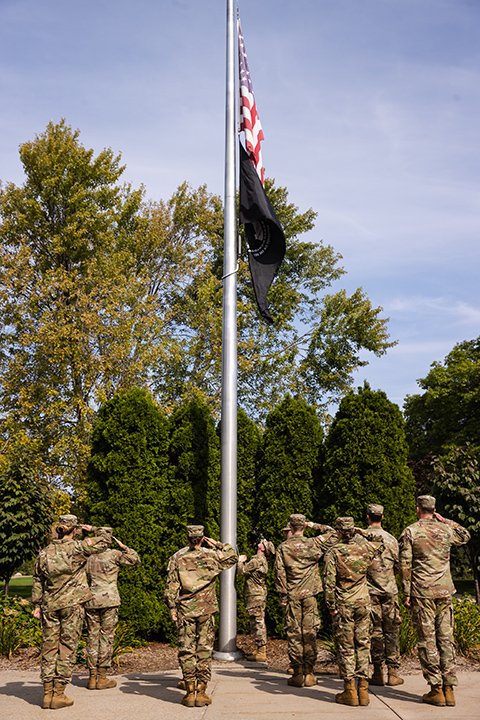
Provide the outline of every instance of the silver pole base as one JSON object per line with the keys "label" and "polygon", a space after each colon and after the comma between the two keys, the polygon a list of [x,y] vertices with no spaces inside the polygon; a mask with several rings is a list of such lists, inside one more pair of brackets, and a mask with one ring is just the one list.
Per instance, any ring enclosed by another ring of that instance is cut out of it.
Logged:
{"label": "silver pole base", "polygon": [[244,653],[240,651],[227,652],[215,651],[213,653],[213,659],[215,660],[231,662],[241,659],[244,655]]}

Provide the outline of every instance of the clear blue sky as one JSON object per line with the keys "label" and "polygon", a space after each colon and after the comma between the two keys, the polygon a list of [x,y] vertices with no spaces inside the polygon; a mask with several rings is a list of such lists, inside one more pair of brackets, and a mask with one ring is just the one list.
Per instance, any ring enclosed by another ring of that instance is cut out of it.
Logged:
{"label": "clear blue sky", "polygon": [[[357,374],[356,385],[366,379],[402,406],[405,395],[417,391],[416,379],[427,374],[431,362],[442,359],[456,342],[480,336],[479,260],[480,248],[480,0],[242,0],[239,5],[254,88],[265,135],[263,155],[267,173],[289,189],[291,199],[302,209],[313,207],[318,213],[317,227],[309,239],[323,239],[341,253],[347,274],[340,284],[350,290],[362,285],[375,303],[383,306],[398,346]],[[0,0],[0,179],[22,183],[18,146],[43,131],[48,121],[62,118],[81,131],[81,142],[98,150],[106,146],[121,152],[127,167],[125,178],[137,186],[143,182],[149,199],[168,198],[183,179],[195,186],[205,182],[211,191],[223,194],[225,39],[225,0]]]}

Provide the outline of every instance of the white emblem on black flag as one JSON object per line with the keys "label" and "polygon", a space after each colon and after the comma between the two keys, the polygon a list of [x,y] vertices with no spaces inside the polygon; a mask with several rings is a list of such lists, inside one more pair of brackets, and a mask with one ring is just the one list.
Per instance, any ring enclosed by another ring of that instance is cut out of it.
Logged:
{"label": "white emblem on black flag", "polygon": [[281,224],[277,218],[263,187],[254,165],[240,142],[240,221],[245,227],[245,232],[249,253],[249,263],[256,300],[262,317],[270,324],[274,323],[269,311],[267,295],[269,289],[285,255],[285,237]]}

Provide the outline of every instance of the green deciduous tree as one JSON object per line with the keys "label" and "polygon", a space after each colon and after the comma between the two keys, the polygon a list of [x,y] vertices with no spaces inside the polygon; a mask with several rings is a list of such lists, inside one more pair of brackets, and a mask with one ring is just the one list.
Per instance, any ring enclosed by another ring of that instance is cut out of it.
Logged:
{"label": "green deciduous tree", "polygon": [[138,329],[128,313],[133,299],[129,270],[133,264],[125,241],[132,231],[141,201],[141,194],[117,183],[123,171],[119,157],[107,149],[96,155],[79,144],[78,135],[62,122],[57,125],[50,123],[43,134],[21,146],[20,155],[26,177],[23,187],[7,184],[0,193],[0,318],[3,329],[0,335],[2,430],[11,448],[26,446],[44,460],[44,471],[51,479],[62,477],[69,483],[76,483],[84,470],[89,448],[89,435],[96,405],[111,394],[122,382],[129,383],[135,361],[135,335]]}
{"label": "green deciduous tree", "polygon": [[367,504],[377,502],[385,506],[385,528],[397,537],[405,526],[414,519],[415,491],[413,476],[407,464],[408,452],[403,418],[399,409],[382,391],[374,391],[366,384],[356,392],[350,392],[341,402],[325,442],[324,479],[321,501],[327,521],[332,523],[337,516],[352,515],[358,523],[364,518]]}
{"label": "green deciduous tree", "polygon": [[91,524],[112,526],[117,537],[140,553],[142,563],[140,567],[126,570],[121,574],[120,583],[122,602],[121,613],[142,637],[163,636],[173,633],[168,611],[163,601],[163,591],[168,557],[184,544],[185,500],[182,489],[173,482],[169,466],[169,423],[147,392],[139,389],[133,389],[123,394],[118,394],[101,407],[93,430],[92,453],[89,465],[85,511]]}
{"label": "green deciduous tree", "polygon": [[34,554],[45,544],[53,521],[52,502],[51,494],[44,484],[38,480],[29,463],[16,459],[12,461],[2,457],[0,480],[0,578],[5,584],[5,594],[8,594],[8,584],[13,574],[26,560],[30,560]]}
{"label": "green deciduous tree", "polygon": [[436,497],[440,512],[459,523],[471,532],[471,539],[465,548],[474,579],[476,602],[480,605],[480,467],[477,454],[470,445],[462,447],[452,447],[445,455],[433,458],[431,468],[431,475],[432,491]]}
{"label": "green deciduous tree", "polygon": [[411,455],[416,461],[432,454],[441,454],[444,448],[453,445],[461,446],[470,443],[476,448],[480,448],[480,338],[457,344],[442,362],[433,363],[427,376],[418,382],[424,393],[407,397],[405,404],[405,412],[407,427],[407,434]]}
{"label": "green deciduous tree", "polygon": [[[148,387],[168,412],[193,395],[200,395],[218,418],[221,377],[223,211],[221,199],[202,186],[194,190],[184,182],[167,201],[149,202],[121,181],[120,157],[108,149],[97,154],[81,145],[78,134],[62,122],[48,125],[44,132],[19,150],[26,178],[21,188],[9,183],[0,190],[0,342],[0,395],[3,413],[0,430],[11,446],[28,448],[42,458],[45,476],[81,490],[89,449],[89,438],[97,407],[118,392],[133,386]],[[319,407],[348,390],[353,370],[366,363],[360,356],[364,349],[381,356],[391,346],[380,308],[374,308],[364,291],[328,293],[328,288],[343,274],[338,255],[328,243],[304,240],[304,234],[314,229],[315,212],[301,212],[289,199],[287,190],[267,181],[267,191],[287,236],[287,255],[269,295],[276,325],[272,328],[259,321],[244,251],[238,270],[239,403],[254,419],[261,419],[288,392],[302,395]]]}

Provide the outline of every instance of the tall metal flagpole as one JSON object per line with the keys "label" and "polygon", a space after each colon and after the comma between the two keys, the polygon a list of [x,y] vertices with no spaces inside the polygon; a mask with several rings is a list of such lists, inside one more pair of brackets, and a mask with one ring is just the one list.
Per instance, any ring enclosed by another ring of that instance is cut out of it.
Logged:
{"label": "tall metal flagpole", "polygon": [[[235,84],[235,15],[234,0],[227,0],[226,105],[224,227],[223,303],[222,356],[221,446],[221,540],[236,547],[237,517],[237,307],[237,242],[235,164],[236,141]],[[236,650],[236,612],[235,567],[221,573],[220,618],[217,659],[233,660],[241,655]]]}

